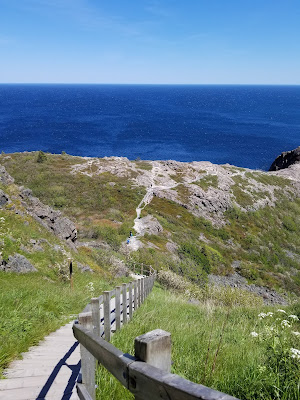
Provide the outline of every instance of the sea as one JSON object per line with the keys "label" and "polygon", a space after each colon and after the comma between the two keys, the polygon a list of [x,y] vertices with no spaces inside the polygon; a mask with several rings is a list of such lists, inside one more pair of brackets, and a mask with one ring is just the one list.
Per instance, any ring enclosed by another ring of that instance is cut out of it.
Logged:
{"label": "sea", "polygon": [[267,170],[273,161],[281,152],[291,150],[300,145],[300,86],[195,85],[163,85],[63,84],[0,84],[0,151],[7,153],[40,150],[53,153],[65,152],[72,155],[100,157],[109,156],[122,156],[131,159],[193,161],[208,161],[219,164],[227,163],[241,167]]}

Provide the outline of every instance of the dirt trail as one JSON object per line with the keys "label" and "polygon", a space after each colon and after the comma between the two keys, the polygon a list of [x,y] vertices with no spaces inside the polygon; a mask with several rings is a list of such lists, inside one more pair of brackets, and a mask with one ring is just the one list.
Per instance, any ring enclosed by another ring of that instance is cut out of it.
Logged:
{"label": "dirt trail", "polygon": [[[151,171],[150,180],[150,184],[147,188],[146,194],[141,201],[136,209],[136,213],[137,215],[135,219],[133,228],[137,234],[131,237],[127,246],[129,249],[134,251],[139,249],[143,245],[139,238],[144,235],[145,226],[141,217],[141,213],[144,208],[152,201],[154,194],[154,190],[169,190],[174,188],[181,184],[180,182],[172,183],[175,182],[170,176],[169,184],[160,185],[155,182],[162,180],[161,177],[166,177],[166,173],[164,167],[158,162],[153,162],[153,166]],[[198,175],[196,178],[192,179],[189,183],[191,183],[199,179]]]}

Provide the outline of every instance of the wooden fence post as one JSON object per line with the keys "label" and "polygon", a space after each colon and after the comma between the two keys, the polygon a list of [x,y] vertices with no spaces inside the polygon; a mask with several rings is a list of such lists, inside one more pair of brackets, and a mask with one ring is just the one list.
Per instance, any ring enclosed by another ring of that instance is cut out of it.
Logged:
{"label": "wooden fence post", "polygon": [[127,287],[126,283],[123,283],[122,286],[122,293],[123,311],[123,326],[126,322],[127,324]]}
{"label": "wooden fence post", "polygon": [[138,278],[138,307],[142,306],[141,305],[141,280],[142,279]]}
{"label": "wooden fence post", "polygon": [[143,303],[145,298],[144,287],[144,282],[145,278],[143,276],[141,279],[141,303]]}
{"label": "wooden fence post", "polygon": [[109,291],[105,291],[104,290],[103,295],[104,317],[104,331],[105,339],[106,341],[110,341],[111,337],[111,330],[110,315],[111,311],[110,302],[110,293]]}
{"label": "wooden fence post", "polygon": [[93,298],[91,299],[92,317],[93,331],[96,335],[100,337],[100,305],[99,298]]}
{"label": "wooden fence post", "polygon": [[133,286],[133,282],[130,282],[129,285],[129,320],[133,319],[132,318],[133,313],[133,309],[132,298],[133,298],[132,294]]}
{"label": "wooden fence post", "polygon": [[141,267],[141,275],[143,275],[143,272],[144,266],[142,262]]}
{"label": "wooden fence post", "polygon": [[138,307],[137,300],[137,289],[138,283],[136,279],[134,282],[134,311],[136,311]]}
{"label": "wooden fence post", "polygon": [[171,334],[167,332],[160,329],[157,329],[135,338],[135,357],[157,368],[161,369],[166,372],[170,372],[171,368]]}
{"label": "wooden fence post", "polygon": [[115,314],[116,326],[116,330],[119,330],[121,327],[121,319],[120,302],[120,298],[121,286],[117,286],[115,290],[116,290],[115,299]]}
{"label": "wooden fence post", "polygon": [[[95,391],[95,378],[96,360],[83,345],[80,344],[81,364],[82,378],[82,382],[85,386],[91,398],[95,400],[96,396]],[[91,331],[93,327],[91,314],[83,313],[79,315],[79,324],[85,328]]]}

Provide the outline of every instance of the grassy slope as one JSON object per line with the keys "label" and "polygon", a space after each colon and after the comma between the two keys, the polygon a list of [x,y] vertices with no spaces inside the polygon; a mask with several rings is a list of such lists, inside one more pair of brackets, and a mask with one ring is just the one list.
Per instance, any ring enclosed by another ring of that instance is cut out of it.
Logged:
{"label": "grassy slope", "polygon": [[[195,217],[183,207],[171,201],[155,197],[143,211],[142,215],[153,214],[163,226],[164,232],[158,235],[145,236],[144,242],[150,241],[158,247],[154,254],[152,249],[145,250],[133,256],[137,259],[150,264],[154,262],[158,266],[165,263],[175,271],[186,276],[195,281],[201,280],[202,270],[223,275],[234,272],[231,266],[233,260],[241,261],[237,271],[253,283],[300,294],[300,199],[288,200],[287,195],[290,183],[287,179],[255,172],[246,172],[245,177],[264,184],[272,184],[277,186],[276,194],[278,199],[276,207],[266,207],[257,211],[242,212],[238,207],[228,210],[226,217],[230,223],[219,229],[213,227],[209,221]],[[80,237],[102,239],[109,243],[114,250],[118,250],[120,244],[126,237],[132,228],[135,215],[135,208],[143,196],[144,190],[133,186],[130,179],[117,177],[108,173],[90,177],[81,174],[71,175],[70,168],[73,164],[84,162],[82,158],[65,155],[47,155],[47,161],[40,164],[36,162],[37,153],[16,153],[11,155],[11,159],[1,161],[15,178],[18,183],[30,187],[37,196],[45,203],[60,209],[77,223]],[[236,175],[232,190],[237,202],[243,207],[251,206],[254,202],[244,190],[248,188],[246,179]],[[166,249],[166,243],[171,239],[178,245],[181,264],[173,261]],[[209,186],[217,186],[216,176],[208,175],[198,182],[206,191]],[[188,196],[189,190],[179,187],[180,196]],[[269,196],[264,192],[254,192],[252,196]],[[141,160],[138,164],[148,169],[149,165]],[[190,244],[194,249],[182,249],[186,243]],[[235,173],[236,167],[226,167]],[[194,252],[202,253],[196,258]],[[199,235],[204,234],[206,242]],[[296,258],[292,259],[291,254],[295,254]],[[114,187],[108,182],[115,182]],[[105,163],[110,161],[100,160]]]}
{"label": "grassy slope", "polygon": [[[268,349],[273,340],[281,360],[281,346],[277,344],[277,339],[263,335],[264,330],[267,325],[266,320],[259,320],[257,308],[236,308],[212,307],[208,305],[190,305],[179,294],[173,294],[156,287],[144,304],[134,315],[133,320],[113,337],[112,343],[124,352],[134,354],[134,337],[158,328],[171,332],[172,338],[172,372],[180,375],[194,382],[209,386],[242,399],[299,399],[299,362],[288,358],[285,365],[286,369],[282,376],[276,372],[277,365],[272,358],[272,353]],[[126,400],[134,397],[101,368],[98,374],[98,399],[105,399],[110,398]],[[292,347],[299,348],[299,337],[291,334],[291,330],[299,330],[299,323],[295,322],[291,328],[286,330],[279,329],[279,337],[287,339],[282,348],[288,349]],[[270,307],[263,307],[260,311],[274,311],[275,315],[269,318],[269,324],[275,324],[276,317],[283,318],[281,313]],[[289,313],[300,313],[300,308],[286,308]],[[254,338],[249,334],[253,331],[259,332],[259,338]],[[275,392],[279,392],[278,398]],[[219,351],[216,357],[218,346]]]}
{"label": "grassy slope", "polygon": [[61,210],[68,216],[75,221],[78,227],[80,238],[86,239],[103,239],[116,248],[127,236],[132,226],[136,208],[143,196],[144,190],[133,186],[128,179],[120,178],[109,173],[104,173],[98,176],[90,177],[82,174],[70,175],[70,167],[75,164],[79,164],[86,161],[82,158],[65,155],[47,155],[47,160],[42,163],[36,163],[37,153],[16,153],[11,155],[11,160],[0,160],[19,185],[23,185],[32,189],[34,195],[38,197],[44,203]]}
{"label": "grassy slope", "polygon": [[[20,202],[17,198],[18,188],[14,185],[0,187],[14,200],[6,209],[0,209],[0,248],[1,258],[7,260],[9,256],[18,253],[24,256],[37,268],[38,272],[22,275],[11,273],[0,272],[0,372],[7,366],[9,362],[37,342],[47,334],[60,326],[68,320],[71,314],[75,314],[81,311],[89,301],[93,294],[99,294],[104,290],[110,288],[121,280],[114,280],[108,270],[109,265],[106,258],[98,252],[82,248],[76,253],[26,213]],[[68,278],[68,257],[72,257],[74,261],[74,290],[70,291],[70,284]],[[95,274],[82,274],[77,268],[77,261],[83,264],[88,264],[95,270]],[[30,241],[43,239],[39,245],[40,249],[36,249]],[[93,282],[94,292],[89,289],[88,282]],[[18,209],[23,214],[16,214],[14,206]],[[53,248],[60,245],[61,251]]]}
{"label": "grassy slope", "polygon": [[[146,238],[158,246],[158,250],[148,249],[135,253],[132,257],[162,269],[170,268],[196,282],[203,266],[213,272],[224,273],[232,271],[231,264],[232,260],[241,260],[240,272],[247,276],[251,272],[249,280],[273,286],[285,285],[288,289],[296,291],[299,277],[299,264],[287,257],[284,250],[289,250],[295,253],[299,250],[299,201],[278,204],[278,208],[246,213],[234,209],[227,213],[231,224],[219,229],[214,228],[208,221],[193,216],[184,208],[170,201],[154,198],[151,204],[144,209],[144,214],[150,213],[156,216],[164,227],[164,232],[160,235]],[[210,373],[216,348],[227,308],[211,306],[217,302],[209,302],[199,307],[187,304],[184,299],[157,289],[134,316],[134,320],[113,338],[113,343],[125,352],[133,353],[133,338],[152,329],[159,328],[171,331],[173,339],[173,371],[196,382],[201,382],[245,399],[259,398],[260,392],[265,393],[261,398],[269,399],[275,398],[270,389],[279,374],[261,375],[261,367],[267,358],[267,342],[260,341],[257,348],[249,338],[249,332],[259,328],[256,314],[264,309],[256,303],[259,310],[247,307],[231,309],[214,374]],[[23,253],[21,245],[27,246],[31,238],[46,238],[52,246],[60,241],[28,217],[20,217],[6,210],[2,230],[5,234],[3,250],[4,257],[16,251],[26,256],[39,269],[38,273],[22,276],[1,273],[0,334],[6,342],[1,351],[1,367],[6,366],[8,361],[67,319],[69,315],[80,311],[92,296],[115,284],[108,272],[104,253],[82,248],[79,253],[70,255],[80,262],[89,264],[98,272],[93,275],[84,275],[75,270],[75,290],[71,292],[66,278],[65,257],[46,244],[43,252]],[[70,166],[83,160],[68,156],[48,155],[46,163],[36,164],[36,154],[13,154],[3,163],[19,184],[29,187],[42,201],[59,209],[77,222],[81,237],[104,239],[116,250],[132,226],[136,206],[144,192],[131,186],[131,181],[107,174],[94,178],[79,175],[73,176],[69,174]],[[113,379],[101,371],[100,378],[103,391],[101,398],[127,398],[122,389],[112,386]],[[166,250],[165,245],[170,238],[179,245],[180,262],[174,260]],[[209,362],[204,376],[204,367],[212,321],[214,321],[213,336]],[[293,383],[289,392],[285,390],[285,395],[277,398],[296,399]],[[86,285],[92,280],[96,291],[92,294]],[[295,338],[291,336],[288,344],[298,348]],[[242,304],[249,304],[254,298],[245,296]],[[199,234],[204,234],[209,243],[199,240]],[[224,295],[220,304],[232,304],[231,298],[224,302]],[[29,225],[24,225],[24,218],[28,220]],[[207,184],[216,184],[212,179]],[[230,238],[236,245],[228,243]]]}

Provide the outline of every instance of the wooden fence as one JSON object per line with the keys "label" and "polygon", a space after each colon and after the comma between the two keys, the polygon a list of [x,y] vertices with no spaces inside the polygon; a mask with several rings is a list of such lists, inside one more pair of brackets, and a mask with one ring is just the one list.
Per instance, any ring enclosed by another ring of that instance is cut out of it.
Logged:
{"label": "wooden fence", "polygon": [[[87,305],[83,311],[78,317],[79,327],[94,333],[97,337],[102,339],[105,343],[110,341],[111,337],[111,333],[118,330],[131,319],[133,314],[141,305],[150,293],[153,287],[156,276],[156,272],[151,266],[147,266],[143,264],[136,264],[134,269],[137,274],[135,280],[126,284],[125,283],[111,291],[104,291],[101,296],[91,299],[91,303]],[[81,393],[80,398],[85,399],[95,399],[95,375],[97,363],[95,358],[83,343],[79,340],[80,344],[81,362],[81,382],[82,380],[81,391],[85,396]]]}
{"label": "wooden fence", "polygon": [[[171,336],[168,332],[157,330],[150,332],[135,339],[135,356],[125,354],[108,342],[110,338],[111,326],[115,323],[115,329],[120,329],[122,323],[126,323],[132,316],[133,311],[139,307],[152,289],[156,275],[154,269],[149,269],[149,276],[143,277],[134,282],[120,286],[109,292],[104,292],[102,296],[92,299],[90,306],[79,315],[79,323],[73,324],[73,334],[80,344],[82,371],[82,383],[77,383],[77,390],[80,400],[95,400],[95,370],[98,362],[104,366],[121,384],[134,394],[136,400],[202,400],[239,400],[231,396],[192,382],[170,373],[171,365]],[[114,295],[115,301],[115,307],[111,308],[111,300]],[[104,327],[102,330],[100,324],[104,320]]]}

